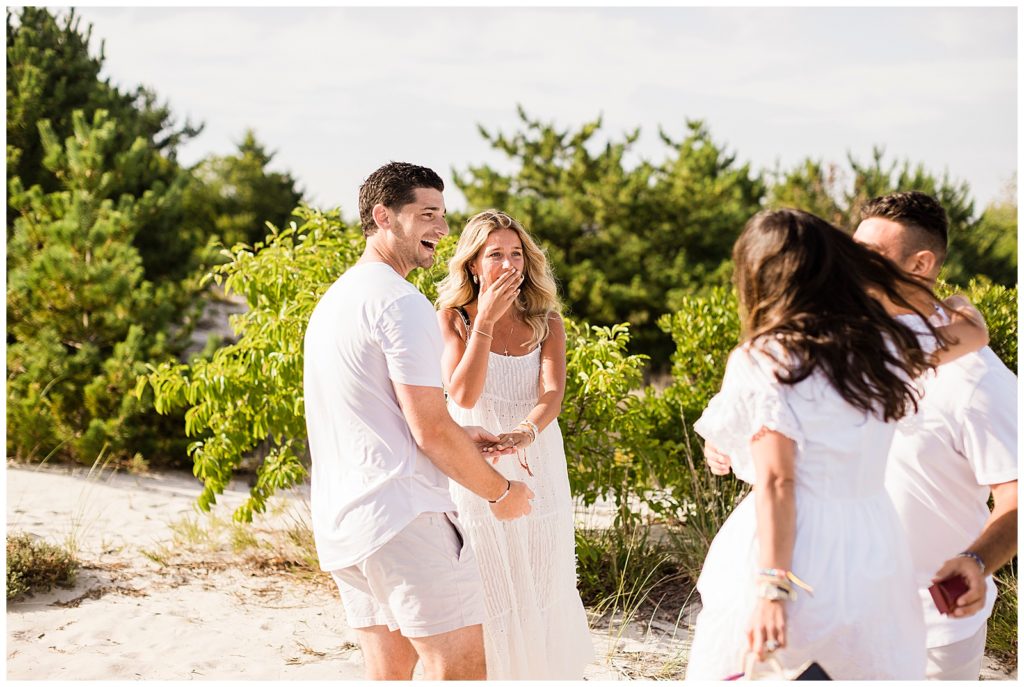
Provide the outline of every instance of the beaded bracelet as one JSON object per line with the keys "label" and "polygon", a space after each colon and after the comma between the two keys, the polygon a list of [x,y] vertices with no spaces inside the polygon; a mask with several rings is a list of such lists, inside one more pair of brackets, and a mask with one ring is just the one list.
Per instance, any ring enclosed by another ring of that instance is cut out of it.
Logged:
{"label": "beaded bracelet", "polygon": [[957,559],[961,557],[973,559],[978,565],[983,575],[985,573],[986,567],[984,562],[980,556],[976,553],[971,551],[964,551],[956,555]]}

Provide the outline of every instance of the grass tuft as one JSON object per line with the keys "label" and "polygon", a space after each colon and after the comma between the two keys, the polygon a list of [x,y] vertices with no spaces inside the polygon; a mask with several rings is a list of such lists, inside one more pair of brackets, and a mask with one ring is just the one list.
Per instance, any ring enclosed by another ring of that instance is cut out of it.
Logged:
{"label": "grass tuft", "polygon": [[986,652],[994,657],[1009,671],[1016,670],[1018,650],[1018,609],[1017,558],[1013,557],[1012,561],[996,572],[995,577],[998,593],[992,615],[989,619],[986,646]]}
{"label": "grass tuft", "polygon": [[65,587],[73,586],[76,578],[78,563],[74,555],[67,549],[34,539],[28,534],[19,533],[7,536],[7,600],[26,593],[48,592],[56,586]]}

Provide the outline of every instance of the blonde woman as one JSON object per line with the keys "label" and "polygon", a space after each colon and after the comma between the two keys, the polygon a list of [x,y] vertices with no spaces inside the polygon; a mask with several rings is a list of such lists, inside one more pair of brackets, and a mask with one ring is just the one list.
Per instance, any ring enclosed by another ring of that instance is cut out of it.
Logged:
{"label": "blonde woman", "polygon": [[561,433],[557,421],[565,389],[565,336],[555,284],[546,256],[518,222],[503,212],[489,209],[472,217],[460,236],[447,276],[439,285],[438,316],[444,340],[442,368],[451,416],[462,425],[481,425],[516,447],[518,452],[495,459],[495,467],[506,479],[525,481],[535,493],[531,514],[515,522],[498,522],[490,514],[487,502],[460,486],[452,486],[452,495],[484,578],[486,614],[484,630],[488,679],[581,679],[593,653],[585,612],[576,587],[573,510]]}

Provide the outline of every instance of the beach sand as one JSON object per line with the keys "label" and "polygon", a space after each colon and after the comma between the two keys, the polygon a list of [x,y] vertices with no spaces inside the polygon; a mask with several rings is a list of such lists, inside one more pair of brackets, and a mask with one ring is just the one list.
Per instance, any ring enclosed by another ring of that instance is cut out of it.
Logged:
{"label": "beach sand", "polygon": [[[303,565],[304,549],[294,540],[308,535],[308,502],[301,490],[277,497],[252,526],[233,525],[229,515],[248,493],[245,484],[232,484],[210,514],[201,514],[194,505],[200,486],[190,475],[165,473],[140,475],[48,467],[7,466],[7,533],[21,532],[74,549],[82,565],[73,588],[17,598],[7,604],[6,675],[9,680],[361,680],[362,659],[330,578]],[[597,657],[584,679],[601,681],[662,678],[682,679],[688,642],[687,611],[682,623],[641,616],[624,626],[595,621],[592,635]],[[988,664],[987,679],[1014,679],[1017,673],[1005,674]]]}
{"label": "beach sand", "polygon": [[[83,470],[7,466],[7,533],[24,532],[52,543],[73,545],[82,564],[74,588],[15,598],[7,607],[7,678],[11,680],[313,680],[362,679],[361,656],[329,575],[312,573],[293,564],[302,553],[286,536],[309,510],[301,493],[275,498],[265,517],[259,517],[253,526],[232,526],[229,515],[247,494],[245,484],[234,485],[219,499],[212,515],[198,513],[193,503],[200,490],[196,480],[187,475],[88,474]],[[658,630],[637,624],[622,630],[593,630],[597,661],[587,669],[587,680],[617,680],[677,665],[681,643],[666,641]]]}

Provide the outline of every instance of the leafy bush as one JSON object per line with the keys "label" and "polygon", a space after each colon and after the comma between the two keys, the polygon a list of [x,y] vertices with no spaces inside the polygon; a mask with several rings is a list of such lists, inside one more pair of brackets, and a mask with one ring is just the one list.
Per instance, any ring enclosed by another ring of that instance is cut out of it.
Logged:
{"label": "leafy bush", "polygon": [[8,600],[25,593],[48,592],[55,586],[70,587],[75,583],[78,564],[73,555],[61,548],[42,541],[35,541],[29,534],[20,533],[8,535],[6,544],[7,596]]}
{"label": "leafy bush", "polygon": [[565,398],[559,422],[563,434],[572,493],[589,505],[601,498],[610,497],[616,501],[618,524],[633,519],[628,497],[640,486],[649,481],[640,460],[644,454],[635,440],[648,434],[641,399],[633,392],[642,384],[642,369],[647,356],[626,354],[629,335],[627,324],[610,327],[589,326],[566,319],[567,373]]}
{"label": "leafy bush", "polygon": [[989,345],[996,354],[1011,370],[1016,371],[1017,365],[1018,330],[1018,290],[1016,286],[1009,288],[991,282],[984,278],[971,280],[966,288],[940,282],[936,291],[942,298],[957,292],[964,294],[981,312],[985,318],[990,338]]}
{"label": "leafy bush", "polygon": [[265,242],[250,246],[241,243],[223,253],[230,261],[215,268],[208,278],[224,286],[225,292],[243,295],[251,309],[230,319],[239,341],[216,351],[210,359],[196,359],[192,364],[164,363],[139,378],[135,394],[142,396],[150,386],[157,412],[166,413],[185,407],[185,434],[195,439],[187,448],[194,462],[194,474],[205,483],[198,505],[207,511],[226,486],[245,455],[267,440],[272,447],[259,468],[250,498],[238,510],[235,517],[250,522],[254,510],[263,513],[266,498],[276,490],[296,485],[307,473],[300,458],[305,431],[302,386],[302,350],[305,327],[317,301],[338,276],[359,258],[363,236],[354,228],[343,225],[337,212],[324,213],[300,206],[293,213],[303,221],[280,230],[273,227]]}

